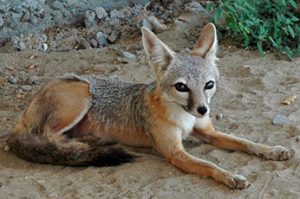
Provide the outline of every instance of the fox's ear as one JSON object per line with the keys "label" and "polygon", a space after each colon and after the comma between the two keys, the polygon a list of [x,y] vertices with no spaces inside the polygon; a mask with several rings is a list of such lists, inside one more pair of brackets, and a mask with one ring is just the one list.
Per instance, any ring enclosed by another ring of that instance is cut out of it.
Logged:
{"label": "fox's ear", "polygon": [[142,33],[142,38],[144,49],[149,59],[152,66],[153,66],[156,73],[162,73],[167,70],[167,68],[175,57],[175,52],[173,51],[165,44],[152,32],[147,28],[146,27],[142,27],[141,29]]}
{"label": "fox's ear", "polygon": [[192,52],[192,55],[196,56],[200,56],[204,58],[208,58],[207,57],[215,59],[216,58],[217,46],[217,32],[214,24],[212,23],[210,23],[206,25],[201,32],[200,36]]}

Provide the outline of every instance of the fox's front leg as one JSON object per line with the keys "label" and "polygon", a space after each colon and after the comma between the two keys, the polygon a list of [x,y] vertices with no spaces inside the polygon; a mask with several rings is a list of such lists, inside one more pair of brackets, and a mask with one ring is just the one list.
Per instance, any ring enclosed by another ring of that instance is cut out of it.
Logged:
{"label": "fox's front leg", "polygon": [[183,171],[189,173],[193,173],[205,177],[211,177],[217,181],[221,182],[225,184],[231,188],[239,189],[243,189],[247,187],[248,183],[246,178],[240,175],[237,175],[225,170],[210,162],[194,157],[186,152],[182,144],[181,129],[177,128],[161,128],[154,129],[153,134],[151,131],[151,137],[153,138],[154,144],[157,150],[173,165]]}
{"label": "fox's front leg", "polygon": [[208,143],[213,145],[219,148],[230,150],[236,150],[246,152],[250,154],[254,154],[258,156],[266,159],[275,160],[285,160],[289,159],[292,155],[291,151],[281,146],[269,146],[261,144],[256,143],[245,139],[236,137],[231,135],[220,132],[215,130],[210,119],[206,118],[204,121],[202,118],[202,121],[198,119],[194,128],[193,135],[203,140]]}

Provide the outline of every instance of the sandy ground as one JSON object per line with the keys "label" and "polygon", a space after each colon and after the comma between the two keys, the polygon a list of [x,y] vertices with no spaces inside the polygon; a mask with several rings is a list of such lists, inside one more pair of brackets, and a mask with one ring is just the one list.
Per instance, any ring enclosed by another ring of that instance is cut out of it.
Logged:
{"label": "sandy ground", "polygon": [[[219,54],[219,67],[221,75],[218,91],[213,100],[211,115],[218,130],[250,139],[254,141],[271,145],[282,145],[295,150],[295,155],[291,160],[283,162],[267,161],[239,152],[228,152],[197,141],[193,138],[188,139],[185,143],[188,152],[196,156],[213,162],[226,169],[246,176],[251,184],[250,188],[243,190],[230,190],[225,186],[212,180],[181,172],[169,164],[162,158],[154,155],[144,154],[135,162],[116,167],[106,167],[102,168],[88,167],[75,168],[63,166],[42,165],[25,161],[4,150],[4,143],[1,144],[0,155],[0,198],[119,198],[254,198],[300,198],[300,125],[299,121],[300,111],[300,104],[298,99],[292,105],[281,105],[280,102],[289,96],[295,94],[300,98],[300,58],[291,62],[278,60],[271,53],[264,59],[257,54],[221,44]],[[124,80],[139,82],[148,82],[153,78],[152,73],[147,64],[141,45],[140,38],[130,44],[120,44],[99,50],[88,50],[49,54],[32,51],[0,53],[0,97],[0,135],[9,131],[16,117],[24,108],[40,85],[67,72],[73,72],[79,74],[94,74],[106,77],[112,75]],[[164,33],[159,36],[175,50],[192,47],[191,41],[181,34],[173,31]],[[272,125],[272,119],[278,114],[282,114],[287,116],[289,120],[285,125]],[[137,62],[129,61],[121,55],[121,51],[129,51],[137,55]],[[18,81],[14,84],[8,83],[12,74]],[[215,119],[217,114],[224,114],[223,118],[219,120]],[[36,67],[27,67],[37,63]],[[36,54],[35,58],[29,57]]]}

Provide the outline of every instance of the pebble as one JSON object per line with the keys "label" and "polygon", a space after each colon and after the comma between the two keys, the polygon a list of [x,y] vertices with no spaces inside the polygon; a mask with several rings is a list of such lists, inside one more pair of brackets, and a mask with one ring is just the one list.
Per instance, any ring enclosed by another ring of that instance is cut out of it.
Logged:
{"label": "pebble", "polygon": [[30,85],[22,85],[21,88],[24,92],[28,92],[32,90],[32,86]]}
{"label": "pebble", "polygon": [[4,23],[4,17],[0,15],[0,27],[2,27]]}
{"label": "pebble", "polygon": [[143,19],[142,22],[142,26],[148,28],[150,30],[152,30],[152,26],[147,19]]}
{"label": "pebble", "polygon": [[280,114],[279,114],[275,116],[272,121],[272,124],[277,125],[283,125],[288,123],[289,121],[288,117],[284,115]]}
{"label": "pebble", "polygon": [[24,42],[20,41],[21,42],[14,43],[13,47],[18,50],[22,50],[26,49],[26,44]]}
{"label": "pebble", "polygon": [[191,2],[186,4],[185,7],[187,9],[195,13],[200,12],[206,11],[205,10],[201,5],[200,3],[193,1]]}
{"label": "pebble", "polygon": [[63,6],[63,4],[59,1],[55,1],[52,5],[52,7],[56,10],[58,10],[62,8]]}
{"label": "pebble", "polygon": [[219,120],[223,119],[224,115],[221,113],[216,115],[216,119]]}
{"label": "pebble", "polygon": [[114,43],[117,39],[118,38],[116,33],[114,32],[113,32],[109,35],[108,40],[113,43],[113,41]]}
{"label": "pebble", "polygon": [[41,82],[40,81],[37,77],[31,77],[27,80],[27,84],[28,83],[32,85],[37,85]]}
{"label": "pebble", "polygon": [[102,7],[97,7],[95,10],[97,18],[100,19],[100,20],[105,18],[105,16],[106,18],[108,14],[107,14],[106,10]]}
{"label": "pebble", "polygon": [[98,43],[97,40],[93,39],[91,39],[91,45],[93,48],[97,48]]}
{"label": "pebble", "polygon": [[5,151],[9,151],[10,149],[8,145],[7,144],[4,148]]}
{"label": "pebble", "polygon": [[136,56],[133,54],[127,51],[123,51],[125,52],[122,52],[124,57],[125,57],[130,61],[136,61]]}
{"label": "pebble", "polygon": [[102,32],[97,32],[96,37],[96,38],[98,45],[98,47],[102,48],[100,47],[105,47],[107,44],[107,40],[106,35]]}
{"label": "pebble", "polygon": [[85,21],[85,26],[88,28],[92,27],[95,23],[95,19],[96,15],[94,11],[88,10],[85,12],[85,19],[84,23]]}
{"label": "pebble", "polygon": [[13,84],[17,84],[18,81],[17,80],[15,77],[11,76],[8,81],[10,82],[8,83],[15,85]]}

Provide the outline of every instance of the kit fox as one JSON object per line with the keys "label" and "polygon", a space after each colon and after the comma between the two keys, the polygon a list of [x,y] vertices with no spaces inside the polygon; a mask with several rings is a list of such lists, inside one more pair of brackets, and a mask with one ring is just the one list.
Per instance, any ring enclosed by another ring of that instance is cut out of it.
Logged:
{"label": "kit fox", "polygon": [[116,165],[134,160],[135,156],[122,146],[126,145],[140,147],[153,147],[165,157],[168,162],[185,172],[212,178],[232,188],[242,189],[247,187],[248,183],[245,177],[229,172],[210,162],[194,157],[186,152],[181,141],[191,135],[222,149],[242,151],[272,160],[288,160],[291,156],[291,151],[281,146],[268,146],[256,143],[217,131],[213,126],[209,116],[210,110],[210,100],[215,92],[219,74],[216,65],[217,40],[216,27],[210,23],[204,27],[196,44],[190,55],[186,55],[174,52],[153,33],[145,27],[142,28],[142,42],[150,64],[156,74],[156,80],[149,84],[139,84],[123,82],[113,79],[102,79],[91,76],[84,77],[70,74],[48,83],[38,91],[27,108],[18,119],[8,140],[8,147],[18,156],[27,160],[43,163],[60,164],[76,166],[91,165],[99,166]]}

